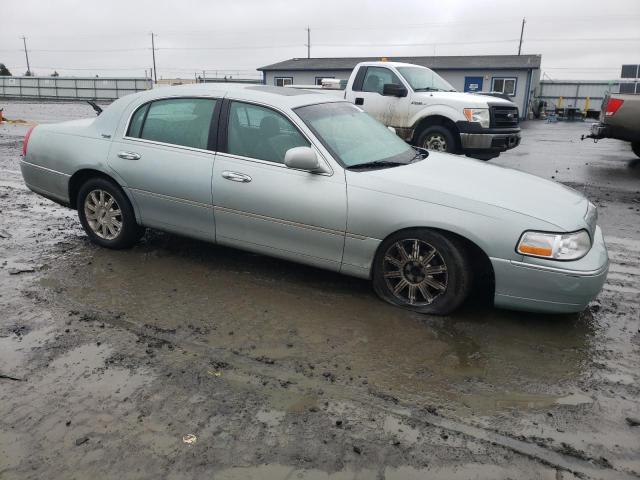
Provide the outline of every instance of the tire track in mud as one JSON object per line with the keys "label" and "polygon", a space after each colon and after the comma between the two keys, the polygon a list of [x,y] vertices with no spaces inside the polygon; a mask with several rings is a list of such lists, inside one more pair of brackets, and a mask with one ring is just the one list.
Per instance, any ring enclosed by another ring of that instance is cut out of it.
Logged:
{"label": "tire track in mud", "polygon": [[[584,452],[569,448],[557,448],[517,438],[509,434],[470,424],[442,415],[434,408],[416,410],[414,406],[406,404],[393,396],[370,389],[365,391],[343,385],[322,382],[322,388],[331,398],[354,402],[372,411],[379,410],[400,420],[428,428],[435,428],[473,440],[493,446],[501,447],[551,468],[573,474],[580,478],[634,480],[640,477],[633,473],[614,468],[605,460],[591,457]],[[101,312],[89,313],[89,318],[121,328],[148,341],[172,344],[176,347],[209,357],[213,356],[217,361],[233,365],[235,377],[249,381],[257,377],[287,383],[301,389],[312,386],[317,386],[317,382],[297,372],[281,369],[277,364],[265,362],[258,358],[253,358],[243,353],[212,346],[208,343],[181,336],[176,337],[175,333],[166,334],[159,330],[128,319],[123,315],[106,316]]]}
{"label": "tire track in mud", "polygon": [[621,294],[622,298],[627,298],[627,295],[635,300],[640,293],[640,241],[625,238],[613,237],[607,237],[605,240],[609,250],[610,264],[609,272],[604,290],[608,292],[613,292]]}

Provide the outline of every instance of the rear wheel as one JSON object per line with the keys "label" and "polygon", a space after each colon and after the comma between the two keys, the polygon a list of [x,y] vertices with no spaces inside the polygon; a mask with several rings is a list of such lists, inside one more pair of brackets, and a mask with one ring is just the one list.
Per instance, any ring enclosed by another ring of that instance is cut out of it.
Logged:
{"label": "rear wheel", "polygon": [[101,178],[95,178],[87,181],[80,189],[77,200],[77,209],[82,226],[89,237],[94,243],[108,248],[117,249],[129,248],[141,238],[145,230],[137,224],[131,204],[122,190],[111,181]]}
{"label": "rear wheel", "polygon": [[464,246],[460,241],[433,230],[423,229],[411,229],[394,234],[383,242],[374,261],[373,276],[373,288],[381,298],[390,303],[407,309],[426,314],[445,315],[452,312],[462,304],[470,292],[472,273]]}
{"label": "rear wheel", "polygon": [[631,145],[632,150],[636,155],[636,156],[640,157],[640,142],[632,142]]}
{"label": "rear wheel", "polygon": [[437,151],[449,153],[457,153],[457,147],[454,135],[448,128],[439,125],[435,125],[426,128],[419,136],[418,139],[417,146],[433,151]]}

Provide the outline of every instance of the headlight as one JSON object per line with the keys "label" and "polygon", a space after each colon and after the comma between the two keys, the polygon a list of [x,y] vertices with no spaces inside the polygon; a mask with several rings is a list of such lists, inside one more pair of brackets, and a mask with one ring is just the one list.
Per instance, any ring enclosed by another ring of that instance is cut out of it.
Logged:
{"label": "headlight", "polygon": [[517,252],[523,255],[558,260],[575,260],[581,258],[587,254],[591,247],[591,239],[586,229],[571,233],[561,234],[530,231],[525,232],[521,237],[517,247]]}
{"label": "headlight", "polygon": [[489,109],[464,108],[463,111],[464,115],[469,122],[475,122],[480,123],[483,128],[489,128],[490,124],[490,118]]}

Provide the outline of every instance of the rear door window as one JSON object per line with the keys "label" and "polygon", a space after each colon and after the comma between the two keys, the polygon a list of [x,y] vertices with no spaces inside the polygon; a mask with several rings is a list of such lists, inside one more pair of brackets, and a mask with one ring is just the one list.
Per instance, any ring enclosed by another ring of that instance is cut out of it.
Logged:
{"label": "rear door window", "polygon": [[310,145],[306,139],[290,121],[283,115],[269,108],[232,100],[229,111],[227,152],[231,154],[279,163],[284,163],[285,152],[291,148]]}
{"label": "rear door window", "polygon": [[137,110],[132,117],[129,128],[128,136],[170,144],[202,149],[208,148],[212,120],[217,100],[213,99],[183,98],[175,98],[155,101]]}

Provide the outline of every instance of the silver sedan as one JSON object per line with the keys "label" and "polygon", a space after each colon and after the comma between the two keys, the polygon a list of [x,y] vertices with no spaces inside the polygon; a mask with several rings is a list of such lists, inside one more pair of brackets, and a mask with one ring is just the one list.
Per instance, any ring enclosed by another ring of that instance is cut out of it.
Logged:
{"label": "silver sedan", "polygon": [[561,185],[526,174],[466,158],[414,149],[351,103],[309,91],[263,86],[238,87],[201,85],[163,88],[120,98],[96,118],[35,127],[25,138],[21,171],[29,189],[55,201],[77,209],[81,223],[93,242],[116,250],[134,245],[149,227],[287,259],[367,279],[381,298],[395,305],[423,313],[448,314],[461,305],[473,289],[490,291],[496,306],[543,312],[578,312],[600,292],[608,271],[608,256],[595,208],[583,195]]}

